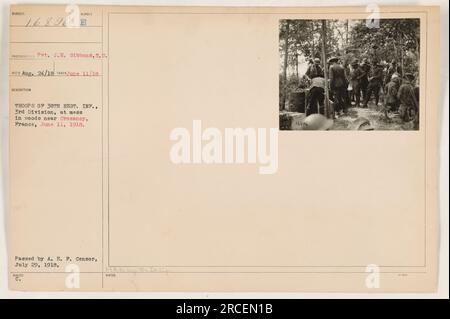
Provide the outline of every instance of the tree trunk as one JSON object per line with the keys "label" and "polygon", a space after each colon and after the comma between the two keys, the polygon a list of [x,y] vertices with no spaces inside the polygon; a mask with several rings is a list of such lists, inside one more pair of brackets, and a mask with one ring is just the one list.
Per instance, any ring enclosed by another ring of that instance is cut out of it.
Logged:
{"label": "tree trunk", "polygon": [[404,61],[403,44],[403,37],[400,33],[400,51],[401,57],[400,55],[401,59],[401,76],[403,77],[405,73],[404,68]]}
{"label": "tree trunk", "polygon": [[325,111],[325,116],[329,118],[333,116],[331,116],[331,111],[329,102],[329,98],[328,77],[328,69],[326,59],[326,20],[322,20],[321,41],[322,39],[322,59],[324,67],[325,89],[325,99],[324,103]]}
{"label": "tree trunk", "polygon": [[285,106],[287,98],[287,74],[288,54],[288,49],[289,29],[289,20],[286,20],[285,31],[285,36],[284,43],[285,41],[284,51],[284,55],[283,76],[284,80],[283,87],[283,93],[284,91],[282,102],[280,106],[280,110],[285,109]]}
{"label": "tree trunk", "polygon": [[311,21],[311,29],[312,41],[311,54],[311,58],[315,59],[315,46],[314,31],[315,33],[314,26],[314,21]]}
{"label": "tree trunk", "polygon": [[348,47],[349,41],[349,21],[347,18],[345,26],[346,28],[346,37],[345,41],[346,43],[346,47]]}

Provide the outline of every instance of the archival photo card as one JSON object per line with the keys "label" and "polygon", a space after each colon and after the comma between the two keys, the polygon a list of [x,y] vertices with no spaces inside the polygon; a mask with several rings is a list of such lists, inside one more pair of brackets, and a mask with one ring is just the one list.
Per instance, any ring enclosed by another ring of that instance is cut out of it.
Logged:
{"label": "archival photo card", "polygon": [[9,162],[8,237],[9,287],[13,290],[77,291],[306,292],[432,292],[437,288],[439,233],[437,191],[438,187],[439,77],[439,7],[380,7],[368,12],[366,7],[184,7],[57,5],[14,5],[10,7],[9,78]]}
{"label": "archival photo card", "polygon": [[279,42],[280,62],[279,85],[279,120],[280,130],[418,130],[420,125],[420,20],[416,18],[379,19],[368,18],[366,19],[284,19],[279,21]]}

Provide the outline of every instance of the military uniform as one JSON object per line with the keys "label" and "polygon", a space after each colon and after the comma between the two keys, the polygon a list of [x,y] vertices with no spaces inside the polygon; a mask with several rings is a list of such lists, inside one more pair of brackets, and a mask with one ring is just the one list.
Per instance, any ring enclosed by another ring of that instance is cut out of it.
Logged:
{"label": "military uniform", "polygon": [[345,74],[345,70],[343,66],[337,62],[337,58],[333,58],[328,61],[334,64],[330,65],[329,73],[330,83],[330,87],[333,92],[333,94],[335,101],[336,111],[341,111],[342,109],[345,113],[348,107],[347,102],[347,87],[348,83]]}
{"label": "military uniform", "polygon": [[361,69],[364,73],[361,78],[360,83],[360,87],[362,95],[363,100],[367,99],[366,98],[368,85],[369,84],[368,77],[371,69],[370,64],[366,63],[368,62],[363,62],[361,66],[360,65]]}
{"label": "military uniform", "polygon": [[358,107],[360,106],[361,90],[361,81],[364,76],[365,76],[365,71],[357,64],[359,63],[356,63],[352,65],[353,69],[350,73],[350,81],[353,89],[353,93],[355,100],[355,106]]}
{"label": "military uniform", "polygon": [[386,89],[386,96],[385,103],[386,111],[390,110],[393,111],[397,111],[397,110],[399,106],[399,101],[397,96],[400,85],[400,78],[394,78],[387,84]]}
{"label": "military uniform", "polygon": [[370,99],[372,94],[374,94],[375,98],[375,104],[378,105],[379,100],[379,96],[380,90],[382,86],[383,80],[383,71],[382,67],[378,64],[373,65],[372,75],[369,80],[369,84],[367,88],[367,93],[364,102],[364,107],[367,107],[368,102]]}
{"label": "military uniform", "polygon": [[391,81],[392,77],[393,74],[397,73],[397,64],[394,62],[392,62],[388,68],[386,72],[386,73],[385,77],[384,82],[386,85]]}
{"label": "military uniform", "polygon": [[410,81],[412,80],[411,77],[406,76],[401,85],[398,91],[397,97],[400,103],[399,110],[400,115],[403,120],[407,121],[411,120],[411,112],[413,109],[417,115],[418,111],[418,104],[416,100],[415,91],[413,86]]}
{"label": "military uniform", "polygon": [[324,104],[324,98],[325,84],[326,86],[325,79],[322,77],[316,77],[312,79],[311,83],[311,87],[308,96],[308,100],[307,104],[308,106],[307,111],[307,115],[314,113],[319,113],[323,112]]}
{"label": "military uniform", "polygon": [[310,79],[314,79],[316,77],[324,77],[324,72],[322,68],[319,63],[315,63],[311,65],[307,68],[306,74]]}

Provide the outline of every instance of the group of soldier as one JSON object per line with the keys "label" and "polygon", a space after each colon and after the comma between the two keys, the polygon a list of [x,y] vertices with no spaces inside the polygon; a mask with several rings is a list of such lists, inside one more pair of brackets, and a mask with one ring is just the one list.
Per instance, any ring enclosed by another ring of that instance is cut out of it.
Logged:
{"label": "group of soldier", "polygon": [[[339,58],[333,57],[328,60],[329,95],[334,107],[335,115],[345,114],[354,100],[354,106],[366,108],[373,95],[377,107],[380,101],[380,93],[384,91],[384,99],[382,104],[384,113],[388,119],[388,112],[397,112],[404,121],[418,120],[419,88],[414,86],[415,78],[412,73],[403,73],[401,68],[394,59],[386,66],[377,61],[370,62],[365,58],[361,62],[356,58],[346,66],[342,65]],[[306,74],[307,80],[311,83],[307,101],[307,113],[321,113],[324,106],[324,94],[326,83],[320,58],[310,59]]]}

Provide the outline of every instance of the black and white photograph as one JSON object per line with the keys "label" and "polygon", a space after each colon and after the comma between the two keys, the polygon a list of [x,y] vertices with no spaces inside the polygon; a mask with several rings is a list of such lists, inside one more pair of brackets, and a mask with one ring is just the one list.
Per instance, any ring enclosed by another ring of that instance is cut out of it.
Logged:
{"label": "black and white photograph", "polygon": [[279,25],[279,130],[419,130],[419,99],[420,85],[419,81],[420,59],[420,19],[404,19],[320,20],[280,20]]}

